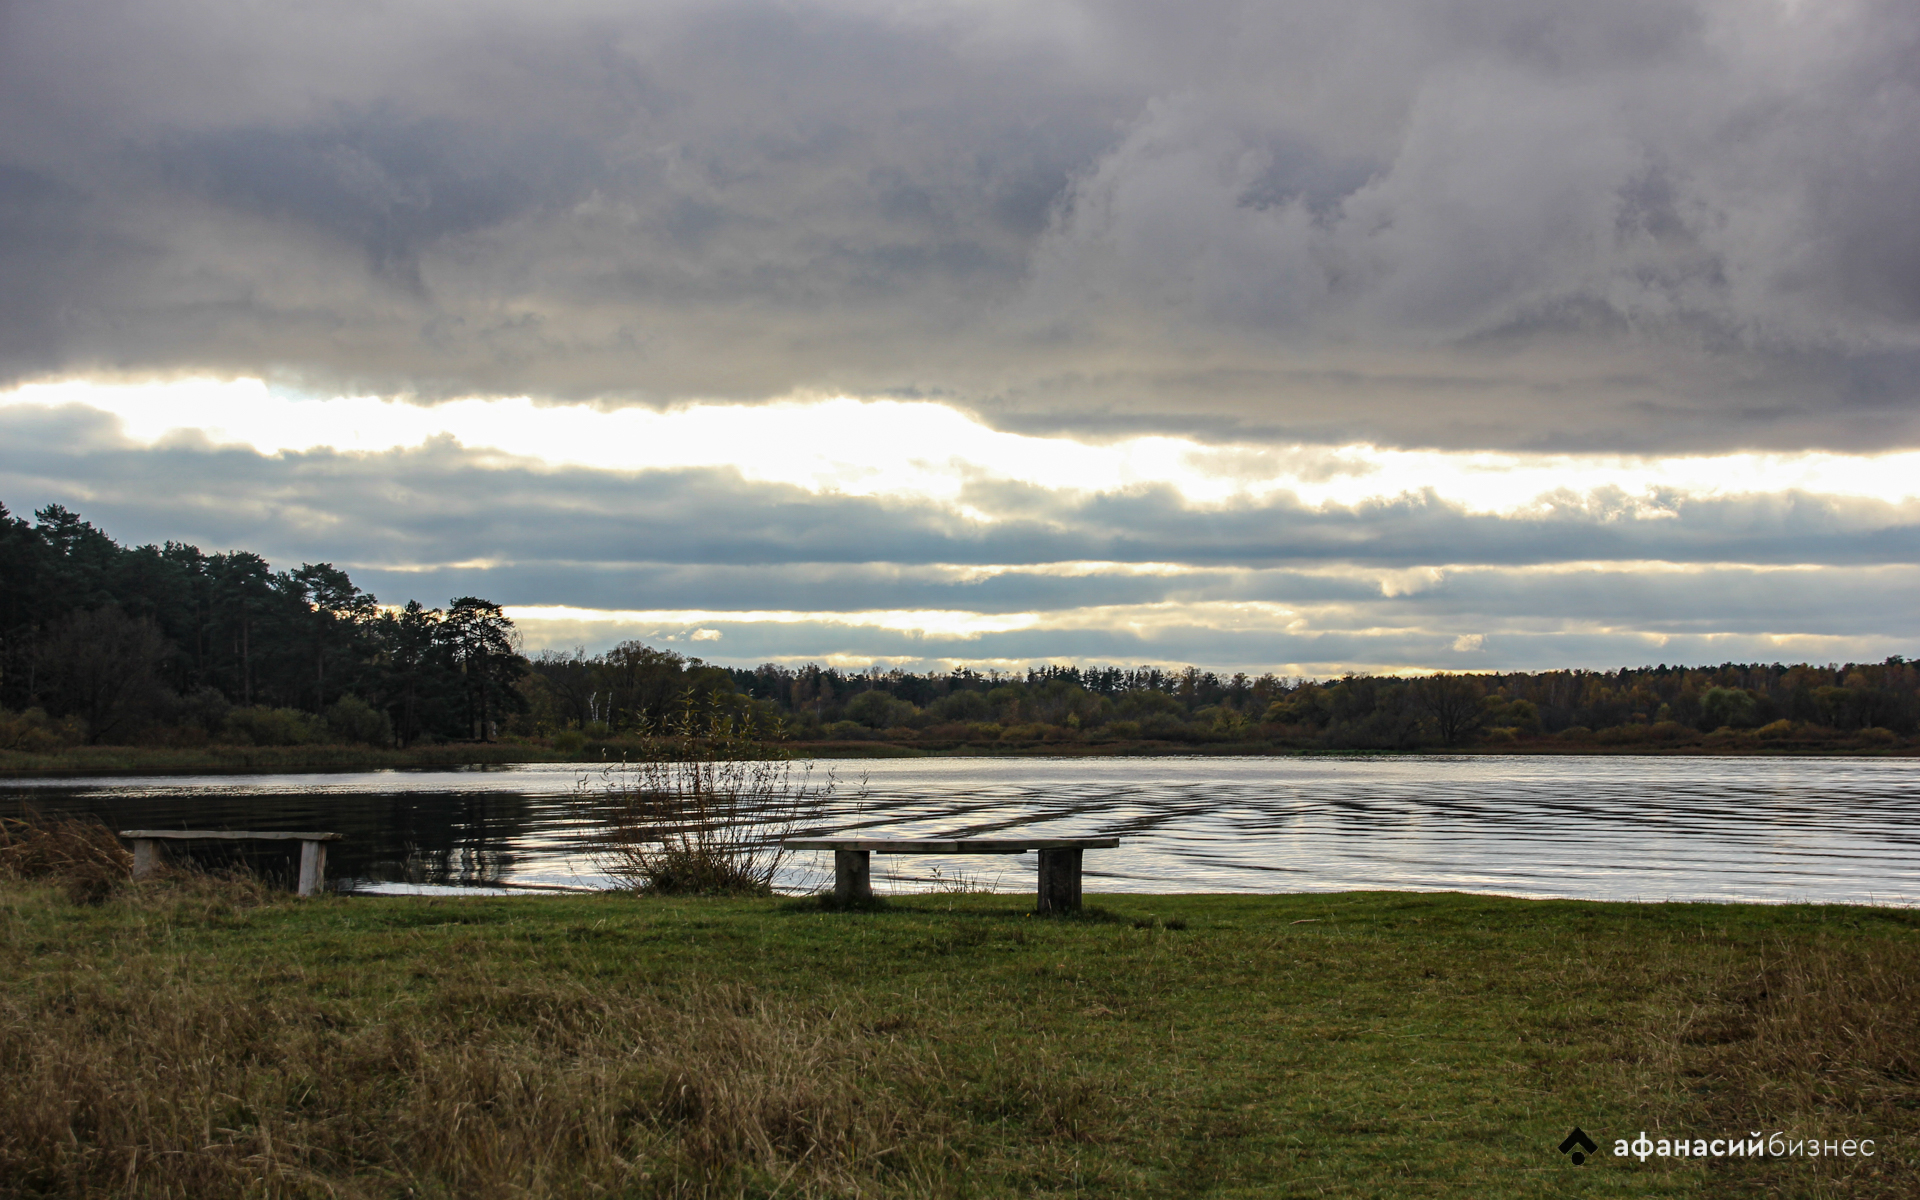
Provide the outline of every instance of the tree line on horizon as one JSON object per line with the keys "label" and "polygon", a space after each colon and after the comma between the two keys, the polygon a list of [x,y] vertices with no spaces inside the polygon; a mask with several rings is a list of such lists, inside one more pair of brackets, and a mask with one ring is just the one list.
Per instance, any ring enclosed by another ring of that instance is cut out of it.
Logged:
{"label": "tree line on horizon", "polygon": [[126,547],[58,504],[17,519],[0,503],[0,750],[92,743],[191,746],[223,741],[262,745],[326,741],[389,745],[521,737],[573,749],[667,729],[686,712],[735,716],[779,737],[806,742],[888,742],[932,748],[1134,743],[1382,750],[1483,745],[1624,746],[1890,746],[1920,731],[1920,668],[1898,655],[1878,663],[1681,666],[1320,679],[1151,667],[1036,665],[1022,672],[853,670],[818,665],[729,668],[631,640],[603,653],[543,651],[528,659],[499,604],[458,596],[445,609],[381,605],[328,562],[276,572],[256,553],[206,553],[183,543]]}
{"label": "tree line on horizon", "polygon": [[258,554],[242,551],[208,554],[189,544],[124,546],[62,505],[37,509],[30,523],[0,505],[0,749],[42,749],[77,743],[191,746],[220,741],[271,746],[323,741],[405,746],[424,741],[489,737],[526,705],[518,684],[528,669],[511,622],[496,604],[478,597],[457,597],[443,610],[413,602],[386,608],[329,562],[276,571]]}
{"label": "tree line on horizon", "polygon": [[1399,677],[1355,674],[1322,680],[1181,668],[1039,665],[1022,672],[845,670],[820,665],[728,668],[630,641],[604,654],[542,652],[531,659],[527,724],[547,734],[590,739],[661,727],[681,708],[735,712],[800,741],[883,741],[934,748],[1151,742],[1198,747],[1227,744],[1338,750],[1403,750],[1470,746],[1815,746],[1841,744],[1872,749],[1911,739],[1920,725],[1920,667],[1900,656],[1869,664],[1735,664]]}

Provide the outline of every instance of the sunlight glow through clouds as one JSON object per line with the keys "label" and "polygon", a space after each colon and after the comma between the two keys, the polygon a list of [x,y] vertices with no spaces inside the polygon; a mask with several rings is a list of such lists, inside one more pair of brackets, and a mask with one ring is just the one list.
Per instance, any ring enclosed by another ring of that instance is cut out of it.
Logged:
{"label": "sunlight glow through clouds", "polygon": [[[919,634],[969,638],[1038,627],[1044,618],[1038,613],[982,613],[952,610],[893,610],[841,612],[672,610],[647,611],[599,610],[555,605],[508,606],[503,610],[515,623],[558,624],[606,624],[654,629],[681,629],[718,623],[745,624],[820,624],[853,626]],[[720,640],[721,632],[701,627],[693,632],[692,640]]]}
{"label": "sunlight glow through clouds", "polygon": [[[1343,603],[1301,604],[1202,602],[1073,607],[1040,613],[987,614],[925,610],[870,612],[598,610],[559,606],[509,606],[506,611],[523,633],[528,653],[637,639],[724,661],[824,664],[856,669],[899,665],[1015,669],[1052,656],[1048,652],[1007,657],[1005,637],[1052,639],[1090,632],[1118,636],[1129,647],[1123,654],[1066,654],[1075,661],[1178,667],[1197,658],[1179,646],[1198,632],[1230,639],[1234,654],[1202,665],[1240,669],[1252,664],[1281,673],[1329,677],[1350,669],[1387,674],[1421,674],[1433,668],[1425,658],[1436,648],[1450,652],[1454,670],[1494,666],[1487,651],[1524,655],[1540,670],[1557,663],[1561,641],[1598,641],[1630,659],[1667,657],[1681,640],[1687,652],[1717,660],[1756,656],[1839,661],[1885,654],[1884,639],[1802,632],[1676,632],[1593,618],[1551,616],[1482,634],[1430,622],[1411,610],[1396,622]],[[782,626],[817,644],[804,654],[782,652],[793,634],[766,635],[766,625]],[[1293,661],[1323,646],[1333,650],[1332,658]]]}
{"label": "sunlight glow through clouds", "polygon": [[437,437],[553,466],[625,471],[732,467],[748,479],[846,495],[917,497],[958,505],[970,484],[999,480],[1087,494],[1166,485],[1202,506],[1261,499],[1286,490],[1310,505],[1349,505],[1427,492],[1476,512],[1522,514],[1595,493],[1614,492],[1619,513],[1640,518],[1667,516],[1666,496],[1806,492],[1896,501],[1920,495],[1920,451],[1871,455],[1749,453],[1666,458],[1388,450],[1370,446],[1217,446],[1177,437],[1141,436],[1100,443],[999,432],[953,408],[928,402],[797,399],[754,406],[709,404],[665,410],[536,404],[530,399],[460,400],[429,406],[373,397],[309,398],[270,388],[260,380],[193,380],[109,385],[80,379],[28,385],[0,397],[0,406],[79,406],[114,415],[128,440],[150,446],[195,433],[218,445],[239,445],[267,454],[326,449],[363,453],[417,447]]}
{"label": "sunlight glow through clouds", "polygon": [[[565,646],[581,640],[605,641],[611,629],[628,631],[621,636],[643,636],[668,641],[723,641],[725,632],[712,626],[808,625],[884,631],[930,639],[972,641],[986,636],[1033,630],[1108,630],[1150,636],[1201,626],[1219,631],[1301,631],[1306,628],[1295,607],[1262,601],[1199,601],[1083,606],[1040,612],[989,613],[949,610],[787,611],[661,610],[599,610],[557,605],[507,606],[503,611],[523,630],[531,648]],[[1319,606],[1331,614],[1341,606]]]}

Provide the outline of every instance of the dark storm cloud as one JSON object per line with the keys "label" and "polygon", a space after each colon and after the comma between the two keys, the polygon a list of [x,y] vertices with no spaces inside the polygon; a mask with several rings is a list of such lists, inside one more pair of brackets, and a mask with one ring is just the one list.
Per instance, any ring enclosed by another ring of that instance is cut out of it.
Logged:
{"label": "dark storm cloud", "polygon": [[1885,446],[1920,441],[1920,231],[1910,203],[1920,179],[1920,10],[1896,1],[1763,6],[1720,0],[1375,2],[976,5],[576,3],[294,8],[80,0],[0,12],[0,372],[220,370],[380,392],[519,393],[620,402],[776,395],[810,389],[943,397],[1012,427],[1531,447]]}

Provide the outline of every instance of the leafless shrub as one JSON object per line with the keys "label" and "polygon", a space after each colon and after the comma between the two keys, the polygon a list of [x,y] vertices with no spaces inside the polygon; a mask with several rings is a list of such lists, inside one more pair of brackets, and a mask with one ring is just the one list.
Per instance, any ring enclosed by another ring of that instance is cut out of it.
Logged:
{"label": "leafless shrub", "polygon": [[588,849],[598,869],[642,892],[661,894],[769,894],[786,853],[779,843],[823,809],[837,790],[832,774],[816,781],[809,765],[796,769],[773,732],[735,714],[685,712],[663,731],[644,738],[639,755],[580,780],[575,803],[588,822]]}

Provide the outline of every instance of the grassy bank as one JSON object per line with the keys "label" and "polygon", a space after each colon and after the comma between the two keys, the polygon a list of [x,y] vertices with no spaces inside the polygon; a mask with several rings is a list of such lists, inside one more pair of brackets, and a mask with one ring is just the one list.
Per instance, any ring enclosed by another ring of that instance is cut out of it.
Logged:
{"label": "grassy bank", "polygon": [[[116,890],[92,906],[40,885],[0,882],[0,1193],[15,1196],[1686,1196],[1911,1196],[1920,1185],[1911,1161],[1920,1121],[1920,913],[1876,909],[1534,902],[1454,895],[1096,897],[1080,919],[1036,919],[1018,896],[917,896],[871,912],[831,913],[810,902],[646,899],[618,896],[476,899],[328,898],[310,902],[189,878]],[[1612,1140],[1664,1136],[1724,1137],[1756,1130],[1878,1141],[1874,1159],[1616,1161]],[[1601,1158],[1576,1167],[1554,1148],[1576,1123],[1604,1142]]]}

